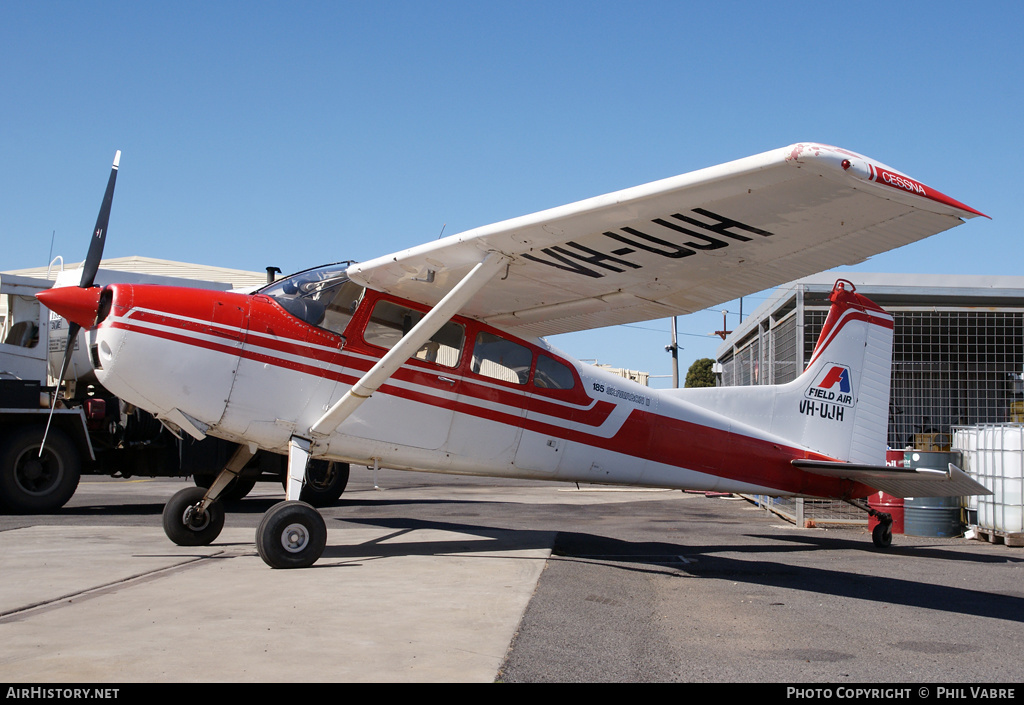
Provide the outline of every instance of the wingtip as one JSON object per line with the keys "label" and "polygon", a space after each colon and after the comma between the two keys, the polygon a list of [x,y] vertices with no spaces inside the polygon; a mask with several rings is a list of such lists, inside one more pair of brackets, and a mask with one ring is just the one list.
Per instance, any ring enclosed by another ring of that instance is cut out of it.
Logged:
{"label": "wingtip", "polygon": [[113,168],[115,169],[119,168],[119,162],[121,155],[121,151],[117,150],[115,154],[114,160],[113,163]]}

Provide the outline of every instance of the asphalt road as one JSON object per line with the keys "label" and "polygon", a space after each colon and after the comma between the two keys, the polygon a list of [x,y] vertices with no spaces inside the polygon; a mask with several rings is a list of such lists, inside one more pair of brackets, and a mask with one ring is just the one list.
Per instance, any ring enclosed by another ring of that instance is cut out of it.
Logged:
{"label": "asphalt road", "polygon": [[[88,479],[64,511],[48,516],[0,516],[0,562],[19,567],[0,576],[0,671],[0,682],[32,673],[35,656],[11,645],[44,643],[71,621],[97,619],[104,599],[114,612],[132,590],[154,589],[192,566],[189,588],[176,587],[170,602],[210,589],[198,627],[231,619],[236,640],[298,624],[286,639],[312,640],[310,623],[361,613],[368,626],[342,625],[314,636],[325,661],[304,664],[315,673],[261,667],[257,652],[238,654],[241,665],[202,671],[193,663],[150,670],[125,666],[106,672],[52,673],[50,679],[136,681],[271,680],[402,681],[808,683],[1020,683],[1024,676],[1019,654],[1024,634],[1024,549],[967,540],[896,537],[889,551],[875,550],[866,529],[798,529],[740,499],[660,491],[643,491],[381,471],[375,490],[369,470],[356,469],[340,505],[323,511],[330,531],[325,556],[308,571],[271,571],[256,558],[251,535],[264,511],[281,498],[279,488],[263,485],[229,511],[224,536],[207,552],[183,552],[158,535],[163,502],[186,481]],[[157,560],[161,567],[134,570],[121,589],[104,583],[103,597],[80,602],[54,588],[54,600],[37,600],[17,593],[54,560],[71,567],[72,539],[147,541],[106,557],[113,572],[127,560]],[[243,615],[264,612],[279,590],[301,593],[310,575],[309,595],[294,598],[281,619],[249,626]],[[356,672],[337,666],[361,652],[377,654]],[[53,648],[88,660],[88,648],[56,640]],[[258,581],[267,581],[266,600],[245,597]],[[315,601],[321,606],[304,618],[287,617]],[[486,645],[468,645],[474,633],[491,639]],[[359,582],[342,583],[356,573],[341,569],[359,567]],[[428,633],[409,636],[416,625]],[[369,573],[392,565],[392,573]],[[442,607],[448,617],[434,624]]]}

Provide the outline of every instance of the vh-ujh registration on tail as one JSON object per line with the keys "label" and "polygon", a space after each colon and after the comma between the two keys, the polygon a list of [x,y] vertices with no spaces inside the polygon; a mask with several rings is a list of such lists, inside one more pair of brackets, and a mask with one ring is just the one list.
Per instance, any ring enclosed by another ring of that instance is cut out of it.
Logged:
{"label": "vh-ujh registration on tail", "polygon": [[[875,513],[862,500],[877,490],[897,496],[953,496],[988,493],[958,469],[908,470],[884,466],[894,319],[842,280],[833,288],[831,309],[809,365],[798,379],[780,386],[661,390],[647,388],[566,357],[541,336],[689,313],[928,237],[983,214],[889,167],[853,152],[817,144],[797,145],[475,229],[363,263],[344,262],[303,271],[248,294],[133,284],[92,285],[106,232],[117,166],[115,161],[80,285],[39,293],[44,305],[90,332],[99,381],[120,398],[150,412],[171,428],[198,438],[216,436],[241,445],[209,489],[189,488],[172,497],[164,512],[164,530],[181,545],[210,544],[224,525],[220,494],[258,449],[287,455],[286,500],[269,509],[256,532],[258,552],[273,567],[308,567],[320,557],[328,536],[320,512],[298,498],[315,461],[449,473],[844,499]],[[883,514],[872,538],[881,547],[891,542],[891,518]]]}

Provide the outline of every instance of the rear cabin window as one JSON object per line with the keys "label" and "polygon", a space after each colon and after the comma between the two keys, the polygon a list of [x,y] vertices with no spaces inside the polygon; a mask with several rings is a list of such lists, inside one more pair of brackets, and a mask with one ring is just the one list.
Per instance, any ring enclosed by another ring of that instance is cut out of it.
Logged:
{"label": "rear cabin window", "polygon": [[534,384],[537,388],[545,389],[571,390],[575,385],[575,378],[570,368],[564,364],[548,356],[541,354],[538,358],[534,375]]}
{"label": "rear cabin window", "polygon": [[[389,301],[379,301],[373,308],[363,336],[366,343],[391,350],[423,317],[423,313]],[[458,367],[465,336],[463,325],[453,322],[448,322],[423,345],[412,357],[421,360],[449,367]]]}
{"label": "rear cabin window", "polygon": [[487,332],[480,332],[476,337],[473,351],[472,372],[504,381],[522,385],[527,383],[532,362],[532,353],[529,348]]}

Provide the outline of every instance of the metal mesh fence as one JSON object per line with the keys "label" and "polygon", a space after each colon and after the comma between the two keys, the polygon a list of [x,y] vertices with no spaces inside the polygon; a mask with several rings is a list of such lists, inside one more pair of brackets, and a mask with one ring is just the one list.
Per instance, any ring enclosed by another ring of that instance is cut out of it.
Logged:
{"label": "metal mesh fence", "polygon": [[932,434],[940,434],[939,445],[948,447],[952,426],[1010,422],[1021,391],[1021,372],[1024,365],[1024,313],[1008,311],[900,311],[895,313],[896,333],[894,344],[889,443],[891,447],[917,447]]}
{"label": "metal mesh fence", "polygon": [[795,312],[777,323],[771,330],[771,347],[772,353],[771,368],[773,375],[770,384],[783,384],[797,378],[799,366],[797,356],[797,318]]}

